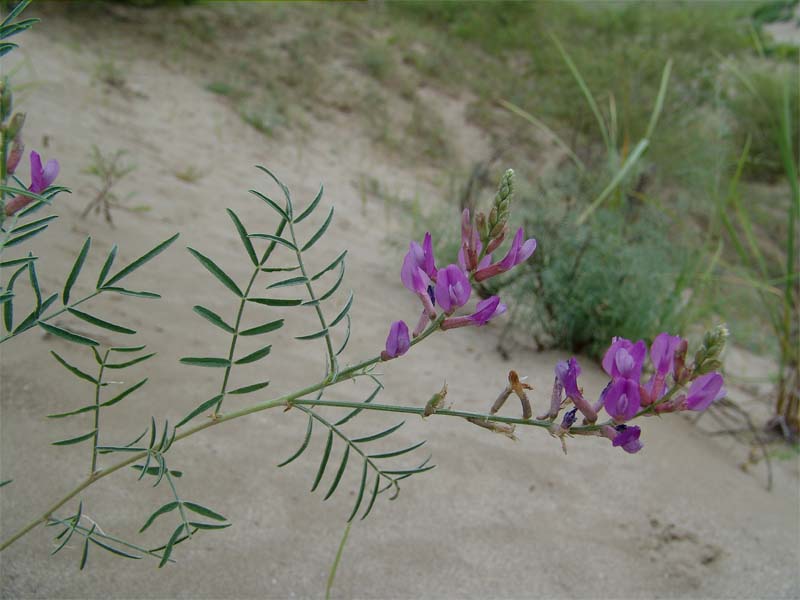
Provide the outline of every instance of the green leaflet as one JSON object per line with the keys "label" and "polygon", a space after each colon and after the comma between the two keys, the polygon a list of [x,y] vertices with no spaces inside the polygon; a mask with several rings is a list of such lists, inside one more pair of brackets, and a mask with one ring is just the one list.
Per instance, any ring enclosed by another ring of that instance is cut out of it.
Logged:
{"label": "green leaflet", "polygon": [[70,295],[72,288],[76,281],[84,264],[91,245],[91,237],[87,237],[74,263],[65,283],[62,294],[62,302],[65,306],[69,304]]}
{"label": "green leaflet", "polygon": [[230,276],[226,273],[208,257],[188,246],[188,251],[216,278],[226,287],[240,298],[244,297],[243,293]]}

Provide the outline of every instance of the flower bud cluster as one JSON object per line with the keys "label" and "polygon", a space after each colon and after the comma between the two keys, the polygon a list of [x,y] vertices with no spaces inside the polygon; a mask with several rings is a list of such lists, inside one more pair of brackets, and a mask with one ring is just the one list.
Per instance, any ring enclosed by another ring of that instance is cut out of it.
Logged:
{"label": "flower bud cluster", "polygon": [[469,315],[454,316],[455,312],[466,305],[472,295],[472,282],[479,282],[509,270],[529,259],[536,249],[536,239],[525,240],[523,229],[519,228],[505,257],[497,262],[492,263],[492,252],[498,248],[505,238],[513,191],[513,171],[509,169],[503,175],[488,218],[480,212],[473,224],[468,208],[463,212],[461,220],[462,243],[456,263],[436,268],[431,233],[426,233],[422,243],[412,241],[404,258],[400,274],[403,285],[418,297],[422,305],[421,315],[409,338],[408,329],[402,321],[393,322],[382,357],[384,361],[401,355],[410,348],[411,339],[418,337],[437,317],[437,309],[442,312],[444,318],[439,319],[438,326],[443,330],[469,326],[482,326],[507,310],[498,296],[492,296],[477,303],[475,311]]}

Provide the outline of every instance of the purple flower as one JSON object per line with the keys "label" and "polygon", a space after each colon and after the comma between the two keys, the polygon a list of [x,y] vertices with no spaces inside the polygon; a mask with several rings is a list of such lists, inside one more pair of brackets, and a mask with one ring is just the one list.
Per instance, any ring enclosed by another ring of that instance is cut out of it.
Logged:
{"label": "purple flower", "polygon": [[678,336],[672,336],[666,333],[660,333],[654,340],[650,350],[650,358],[656,371],[651,378],[643,387],[644,393],[641,399],[642,405],[646,406],[660,399],[666,393],[665,384],[667,375],[675,370],[675,356],[683,340]]}
{"label": "purple flower", "polygon": [[507,308],[505,304],[501,302],[499,296],[493,296],[478,303],[476,307],[476,311],[470,315],[449,318],[444,320],[441,325],[441,329],[445,330],[450,329],[467,326],[483,326],[494,317],[499,315],[505,312]]}
{"label": "purple flower", "polygon": [[577,379],[581,372],[579,364],[575,358],[570,358],[569,361],[560,361],[555,368],[556,377],[565,391],[568,398],[582,395],[577,383]]}
{"label": "purple flower", "polygon": [[647,349],[644,341],[640,340],[634,344],[629,340],[623,338],[613,337],[611,345],[606,352],[602,361],[602,366],[606,373],[614,379],[623,378],[632,379],[638,382],[640,378],[643,364],[647,353]]}
{"label": "purple flower", "polygon": [[386,342],[385,349],[381,354],[381,358],[385,361],[402,355],[406,353],[410,347],[409,331],[407,325],[401,320],[392,323]]}
{"label": "purple flower", "polygon": [[536,240],[531,238],[523,242],[524,233],[523,228],[519,228],[508,252],[502,260],[494,264],[481,268],[475,272],[474,279],[478,282],[507,271],[528,259],[535,251],[537,244]]}
{"label": "purple flower", "polygon": [[446,314],[451,314],[458,308],[464,305],[468,301],[471,294],[471,285],[467,277],[458,265],[451,264],[438,272],[438,276],[434,290],[436,301]]}
{"label": "purple flower", "polygon": [[[28,189],[35,194],[39,194],[52,184],[59,172],[59,165],[57,161],[53,159],[49,160],[44,168],[42,167],[40,154],[31,150],[30,157],[31,183]],[[32,202],[32,198],[22,195],[10,199],[5,206],[5,212],[6,216],[11,216]]]}
{"label": "purple flower", "polygon": [[560,425],[561,430],[567,431],[576,421],[577,407],[563,414],[564,416]]}
{"label": "purple flower", "polygon": [[470,272],[476,268],[478,260],[477,258],[482,249],[479,233],[472,223],[469,209],[466,207],[462,213],[461,224],[462,244],[459,253],[459,261],[466,272]]}
{"label": "purple flower", "polygon": [[[467,255],[469,251],[465,254],[465,248],[463,245],[458,253],[458,265],[466,272],[471,271],[468,264],[468,259]],[[492,257],[491,254],[487,254],[477,265],[477,269],[482,269],[490,265]],[[479,240],[477,243],[477,254],[480,254],[483,246]]]}
{"label": "purple flower", "polygon": [[[584,416],[588,422],[593,423],[597,418],[597,413],[583,396],[582,391],[578,386],[577,379],[581,371],[579,364],[574,357],[568,360],[557,363],[555,370],[556,378],[565,391],[567,398],[571,400],[575,406]],[[554,403],[551,398],[551,408]]]}
{"label": "purple flower", "polygon": [[[401,281],[405,287],[416,294],[420,299],[426,312],[431,319],[435,318],[435,311],[432,300],[429,294],[429,287],[431,284],[431,278],[425,269],[432,261],[432,251],[428,260],[425,255],[425,251],[422,246],[412,241],[408,252],[405,256],[401,270]],[[429,240],[429,234],[426,234],[426,244]]]}
{"label": "purple flower", "polygon": [[52,159],[48,161],[44,168],[42,168],[41,157],[37,152],[31,151],[30,156],[31,178],[31,184],[28,189],[35,194],[39,194],[52,184],[59,172],[59,164],[56,160]]}
{"label": "purple flower", "polygon": [[650,350],[650,357],[657,374],[663,377],[673,371],[674,365],[674,356],[682,340],[679,336],[672,336],[665,332],[658,335],[654,340]]}
{"label": "purple flower", "polygon": [[621,378],[616,380],[604,392],[604,396],[603,400],[606,411],[616,422],[623,422],[631,419],[639,410],[641,406],[641,400],[639,386],[635,380]]}
{"label": "purple flower", "polygon": [[706,409],[715,401],[725,396],[727,393],[723,385],[723,377],[719,373],[713,372],[698,377],[691,385],[687,396],[683,402],[688,410],[701,411]]}
{"label": "purple flower", "polygon": [[612,442],[613,447],[622,447],[622,449],[629,453],[635,453],[642,449],[643,445],[639,440],[641,433],[639,426],[632,426],[620,425],[615,428],[617,433]]}

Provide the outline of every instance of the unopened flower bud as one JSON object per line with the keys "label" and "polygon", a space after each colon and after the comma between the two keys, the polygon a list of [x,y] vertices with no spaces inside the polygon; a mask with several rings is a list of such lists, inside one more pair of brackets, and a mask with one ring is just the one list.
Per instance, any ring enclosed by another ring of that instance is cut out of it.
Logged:
{"label": "unopened flower bud", "polygon": [[8,152],[7,159],[7,173],[12,176],[24,153],[24,145],[21,140],[21,136],[17,135],[13,140]]}
{"label": "unopened flower bud", "polygon": [[685,362],[688,349],[688,340],[682,339],[675,351],[674,358],[674,378],[677,383],[684,383],[688,380],[689,372],[686,367]]}
{"label": "unopened flower bud", "polygon": [[487,244],[489,237],[489,227],[487,221],[486,216],[483,212],[479,212],[476,216],[476,226],[478,230],[482,244]]}
{"label": "unopened flower bud", "polygon": [[696,368],[695,373],[697,375],[701,375],[720,370],[722,366],[721,360],[713,359],[706,359]]}
{"label": "unopened flower bud", "polygon": [[492,238],[488,244],[486,250],[486,254],[490,254],[496,250],[502,243],[508,231],[508,224],[503,225],[499,233],[495,233],[494,228],[490,234]]}
{"label": "unopened flower bud", "polygon": [[498,208],[498,212],[501,204],[510,204],[514,190],[514,171],[511,169],[507,169],[503,175],[498,186],[498,190],[494,200],[494,206]]}
{"label": "unopened flower bud", "polygon": [[13,139],[17,137],[21,130],[24,124],[25,120],[25,113],[16,113],[12,118],[6,128],[6,134],[8,138]]}

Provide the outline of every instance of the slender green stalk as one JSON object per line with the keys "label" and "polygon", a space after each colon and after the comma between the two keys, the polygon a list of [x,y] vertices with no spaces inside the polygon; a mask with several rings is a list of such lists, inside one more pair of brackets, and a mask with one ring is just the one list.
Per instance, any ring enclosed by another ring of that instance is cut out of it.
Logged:
{"label": "slender green stalk", "polygon": [[310,301],[314,303],[314,307],[319,321],[322,328],[326,332],[324,335],[328,357],[330,371],[326,376],[335,376],[337,361],[327,323],[316,296],[307,273],[303,259],[301,250],[299,249],[294,229],[293,221],[289,219],[289,227],[292,243],[295,248],[296,259],[302,275],[306,280],[305,286],[309,295]]}
{"label": "slender green stalk", "polygon": [[96,471],[97,459],[97,448],[99,439],[100,417],[100,401],[102,385],[102,379],[110,350],[106,350],[100,365],[99,373],[95,387],[94,434],[92,441],[92,454],[90,471],[90,475]]}
{"label": "slender green stalk", "polygon": [[349,534],[352,523],[350,520],[346,525],[333,563],[330,570],[326,587],[326,600],[330,600],[333,585],[336,574]]}

